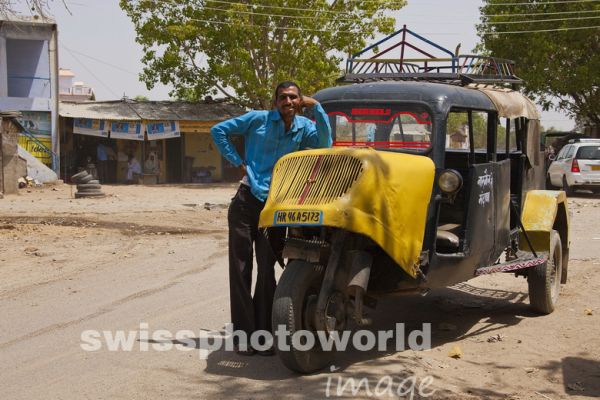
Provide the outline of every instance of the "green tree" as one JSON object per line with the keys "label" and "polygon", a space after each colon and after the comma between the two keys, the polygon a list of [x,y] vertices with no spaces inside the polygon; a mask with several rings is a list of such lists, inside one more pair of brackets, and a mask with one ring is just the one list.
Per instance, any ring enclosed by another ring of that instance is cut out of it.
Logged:
{"label": "green tree", "polygon": [[596,2],[558,2],[530,0],[485,0],[485,4],[481,9],[481,23],[478,27],[482,47],[493,56],[511,59],[516,62],[516,74],[526,81],[525,90],[531,96],[546,110],[553,108],[566,111],[576,119],[583,120],[590,124],[600,124],[600,30],[596,12],[600,12],[600,5]]}
{"label": "green tree", "polygon": [[120,0],[120,6],[132,20],[137,34],[137,42],[141,44],[144,52],[143,61],[145,65],[141,78],[150,90],[157,82],[173,85],[172,97],[196,101],[206,95],[223,95],[242,105],[257,108],[271,108],[272,91],[280,80],[295,80],[307,94],[332,84],[340,74],[339,66],[345,56],[361,49],[369,39],[373,39],[376,33],[392,33],[394,28],[394,19],[385,15],[391,10],[397,10],[405,6],[405,0],[333,0],[263,0],[256,2],[245,0],[229,1],[211,0]]}

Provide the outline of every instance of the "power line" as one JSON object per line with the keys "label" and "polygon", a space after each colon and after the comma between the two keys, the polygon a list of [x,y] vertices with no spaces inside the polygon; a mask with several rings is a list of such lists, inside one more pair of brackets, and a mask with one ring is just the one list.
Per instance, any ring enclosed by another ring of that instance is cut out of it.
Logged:
{"label": "power line", "polygon": [[566,31],[573,30],[592,29],[596,29],[600,28],[600,25],[596,26],[579,27],[561,28],[554,29],[534,30],[516,31],[494,32],[487,32],[481,33],[484,35],[492,35],[515,34],[526,33],[547,32]]}
{"label": "power line", "polygon": [[[291,30],[296,31],[317,32],[340,33],[350,33],[355,34],[356,32],[352,31],[340,30],[318,29],[303,28],[293,27],[283,27],[262,25],[248,24],[243,24],[235,22],[216,21],[206,20],[201,19],[189,18],[189,20],[198,22],[202,22],[211,24],[228,25],[239,27],[241,26],[245,27],[260,28],[264,28],[276,30]],[[422,35],[459,35],[455,32],[436,32],[434,33],[419,33]]]}
{"label": "power line", "polygon": [[67,48],[63,45],[63,48],[69,52],[74,59],[89,73],[103,86],[116,98],[117,98],[121,97],[118,95],[109,87],[101,80],[89,69],[88,69],[86,65],[82,62]]}
{"label": "power line", "polygon": [[[205,9],[217,11],[232,12],[241,14],[254,15],[285,18],[294,19],[315,19],[315,16],[297,15],[272,14],[247,11],[242,11],[230,9],[224,9],[220,8],[208,7],[204,6],[203,9]],[[350,21],[358,21],[361,19],[355,18],[342,18],[336,17],[337,20]]]}
{"label": "power line", "polygon": [[589,3],[596,2],[600,1],[600,0],[562,0],[558,1],[537,2],[533,3],[529,1],[522,2],[506,3],[494,3],[490,1],[486,4],[492,6],[504,6],[508,5],[512,6],[519,5],[528,5],[532,6],[551,5],[557,4],[574,3]]}
{"label": "power line", "polygon": [[[346,15],[356,17],[353,13],[340,11],[322,10],[318,10],[303,8],[286,7],[280,6],[275,6],[256,4],[250,4],[235,2],[231,2],[220,0],[203,0],[206,2],[216,3],[230,5],[238,5],[246,7],[257,8],[263,8],[284,10],[286,11],[291,10],[307,12],[324,13],[338,15]],[[154,2],[170,3],[171,4],[179,5],[180,4],[173,0],[154,0]]]}
{"label": "power line", "polygon": [[95,61],[106,65],[121,71],[135,76],[137,77],[138,75],[137,73],[127,70],[123,68],[94,57],[88,55],[72,49],[70,49],[61,42],[62,47],[71,52],[87,58],[91,59]]}
{"label": "power line", "polygon": [[571,14],[592,13],[596,13],[600,12],[600,8],[599,10],[592,10],[574,11],[552,12],[525,13],[517,13],[493,14],[485,15],[488,17],[506,17],[529,16],[541,16],[552,15]]}
{"label": "power line", "polygon": [[263,25],[243,24],[235,22],[215,21],[200,19],[192,18],[188,19],[192,21],[207,23],[212,24],[239,26],[258,28],[264,28],[276,30],[291,30],[295,31],[318,32],[326,32],[333,33],[331,32],[340,33],[357,33],[352,31],[341,31],[343,30],[334,31],[326,29],[315,29],[292,27],[283,27]]}
{"label": "power line", "polygon": [[490,22],[486,22],[486,24],[494,25],[511,24],[531,23],[548,22],[562,21],[583,20],[596,19],[600,19],[600,16],[594,16],[592,17],[586,17],[564,18],[559,18],[540,20],[515,21],[510,21]]}

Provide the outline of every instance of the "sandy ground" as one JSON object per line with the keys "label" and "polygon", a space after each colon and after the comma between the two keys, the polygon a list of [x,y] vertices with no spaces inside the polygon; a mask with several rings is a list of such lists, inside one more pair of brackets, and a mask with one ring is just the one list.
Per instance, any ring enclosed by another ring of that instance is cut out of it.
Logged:
{"label": "sandy ground", "polygon": [[[71,186],[25,189],[0,201],[0,397],[4,399],[257,399],[277,397],[294,398],[389,398],[408,389],[413,379],[417,383],[412,398],[455,399],[584,399],[600,397],[600,198],[581,194],[569,200],[572,211],[572,240],[569,284],[563,286],[557,311],[545,317],[529,311],[526,280],[505,274],[481,277],[455,287],[432,292],[426,297],[414,296],[381,301],[374,313],[372,330],[393,330],[396,322],[405,322],[409,332],[431,322],[432,349],[424,351],[347,351],[336,358],[334,370],[301,377],[285,369],[277,357],[243,357],[227,351],[214,351],[204,361],[194,346],[159,352],[174,341],[145,339],[142,332],[189,330],[196,339],[207,330],[219,330],[229,321],[226,207],[236,188],[232,185],[190,186],[102,186],[108,197],[100,199],[73,199]],[[117,330],[138,332],[131,351],[109,351],[105,345],[93,353],[82,349],[82,333],[89,329],[114,335]],[[340,391],[350,378],[365,382],[354,394],[348,387]],[[459,359],[448,356],[455,345],[463,354]],[[424,388],[419,396],[418,384],[432,383]]]}

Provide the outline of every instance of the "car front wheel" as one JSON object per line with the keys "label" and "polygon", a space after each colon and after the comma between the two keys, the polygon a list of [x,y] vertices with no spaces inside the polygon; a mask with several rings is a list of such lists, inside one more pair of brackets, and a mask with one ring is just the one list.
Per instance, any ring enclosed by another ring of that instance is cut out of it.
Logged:
{"label": "car front wheel", "polygon": [[553,230],[550,233],[550,247],[548,256],[548,260],[544,263],[530,268],[528,272],[528,283],[530,302],[531,307],[536,311],[543,314],[549,314],[553,312],[559,296],[561,280],[562,266],[562,253],[561,240],[557,231]]}
{"label": "car front wheel", "polygon": [[313,334],[313,338],[317,337],[314,321],[316,305],[323,278],[323,267],[300,260],[293,260],[286,266],[277,287],[274,298],[272,318],[273,330],[283,326],[289,335],[286,339],[287,349],[278,348],[277,352],[282,362],[287,368],[303,374],[315,372],[323,368],[332,362],[335,354],[333,351],[324,351],[318,343],[314,342],[311,348],[296,348],[292,339],[296,332],[307,331]]}

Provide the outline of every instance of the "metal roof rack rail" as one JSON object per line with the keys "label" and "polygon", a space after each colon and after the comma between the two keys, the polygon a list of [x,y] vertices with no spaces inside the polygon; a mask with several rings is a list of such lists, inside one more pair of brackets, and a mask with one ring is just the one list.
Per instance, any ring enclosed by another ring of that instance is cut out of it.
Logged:
{"label": "metal roof rack rail", "polygon": [[[514,70],[515,65],[513,61],[489,56],[471,55],[458,55],[460,44],[456,47],[456,51],[452,52],[421,36],[411,31],[404,24],[403,28],[348,58],[344,75],[337,81],[351,83],[386,80],[421,81],[439,82],[459,85],[480,84],[488,84],[517,87],[524,81],[516,76]],[[440,58],[408,42],[406,35],[410,35],[443,53]],[[400,51],[400,58],[382,58],[383,55],[398,47]],[[425,56],[421,58],[405,58],[407,47]],[[382,51],[378,51],[379,46],[401,35],[401,41],[392,44]],[[372,50],[375,54],[367,58],[360,58]]]}

